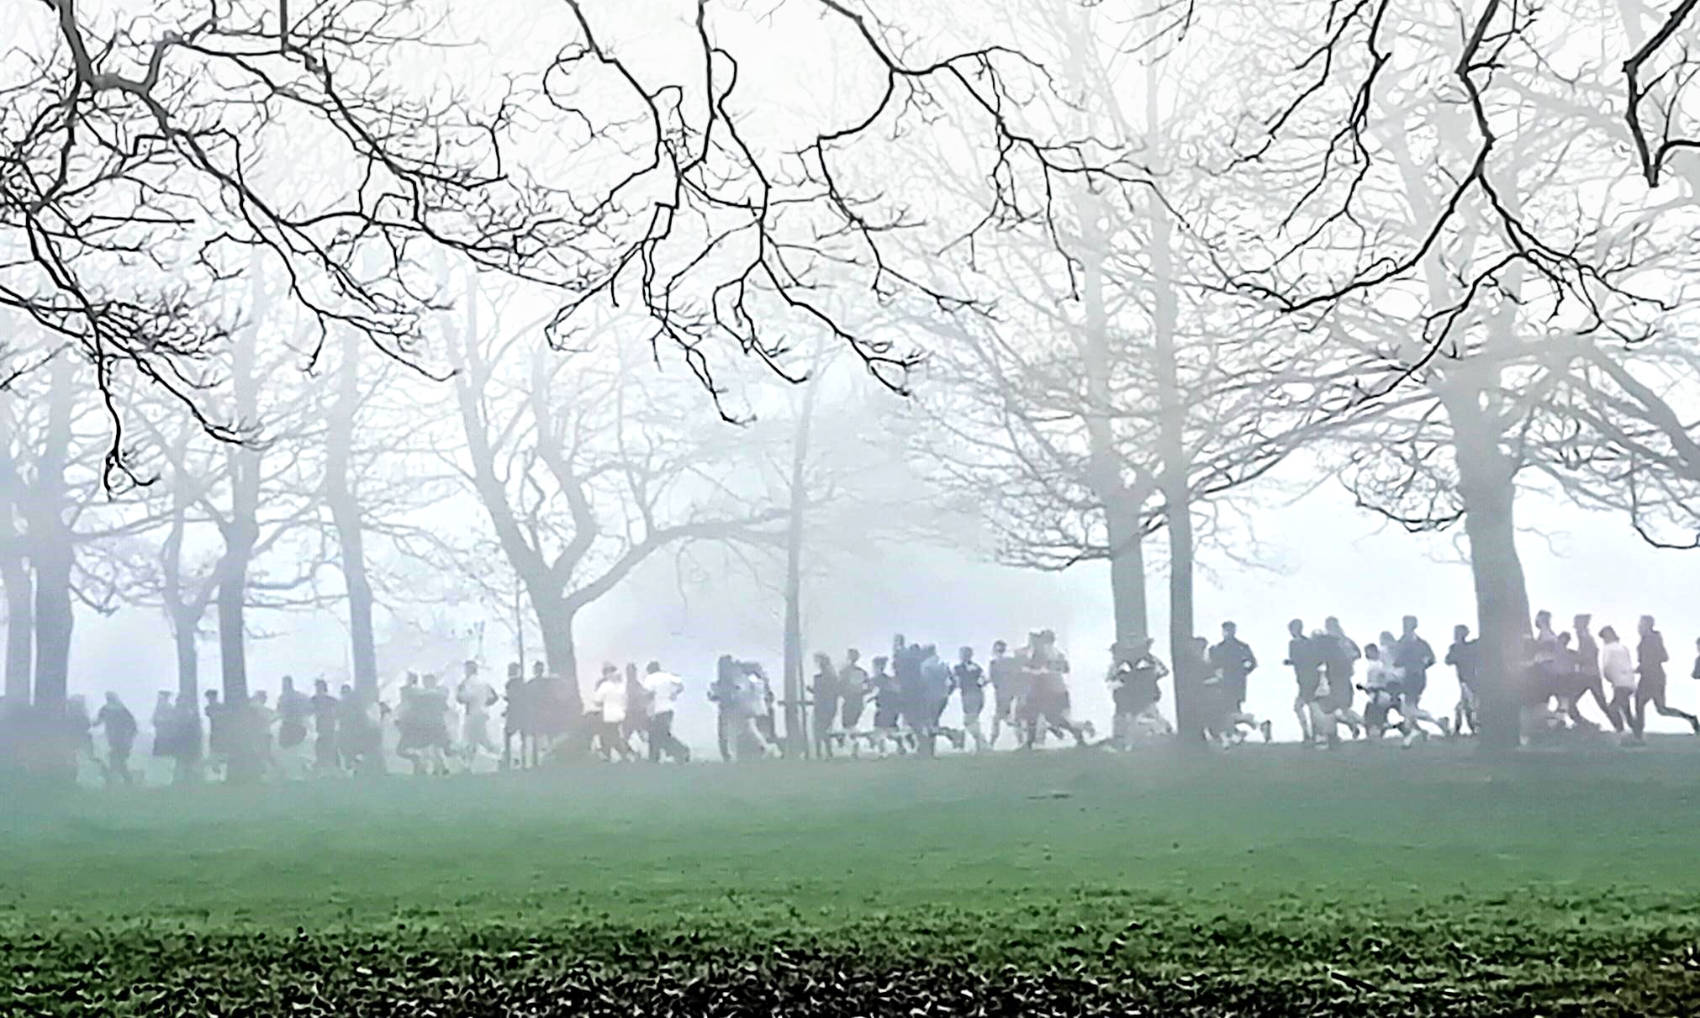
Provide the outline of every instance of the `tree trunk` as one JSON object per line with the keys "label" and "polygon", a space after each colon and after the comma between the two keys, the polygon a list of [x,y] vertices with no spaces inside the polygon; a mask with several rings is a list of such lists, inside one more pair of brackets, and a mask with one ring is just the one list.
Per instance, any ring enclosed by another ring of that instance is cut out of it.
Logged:
{"label": "tree trunk", "polygon": [[[1169,538],[1169,579],[1170,659],[1174,664],[1177,729],[1182,747],[1203,748],[1201,735],[1206,719],[1200,715],[1194,670],[1186,664],[1192,660],[1194,633],[1194,537],[1191,513],[1190,462],[1186,447],[1186,396],[1181,387],[1176,349],[1178,309],[1172,276],[1171,226],[1161,202],[1153,195],[1148,200],[1151,229],[1149,248],[1152,272],[1154,365],[1160,414],[1158,440],[1162,474],[1165,522]],[[1154,83],[1148,90],[1147,117],[1154,129],[1157,121]]]}
{"label": "tree trunk", "polygon": [[807,756],[812,746],[805,732],[806,714],[803,705],[805,684],[803,639],[801,631],[801,578],[807,503],[806,471],[814,406],[819,382],[824,372],[823,357],[817,352],[812,376],[805,388],[793,439],[789,481],[789,514],[787,530],[787,561],[785,587],[783,690],[787,756]]}
{"label": "tree trunk", "polygon": [[5,677],[5,704],[21,706],[30,704],[33,663],[34,593],[31,573],[22,555],[10,548],[0,562],[0,581],[4,584],[7,609],[7,631]]}
{"label": "tree trunk", "polygon": [[565,708],[571,717],[577,718],[583,715],[583,699],[577,666],[574,633],[574,617],[562,598],[545,593],[528,584],[528,590],[543,642],[545,658],[550,672],[562,680],[562,691],[566,697]]}
{"label": "tree trunk", "polygon": [[35,484],[27,497],[28,545],[30,560],[34,568],[35,677],[34,700],[37,707],[60,714],[68,691],[69,654],[73,619],[71,600],[71,574],[74,561],[73,536],[65,521],[66,486],[65,471],[70,454],[72,412],[74,408],[76,364],[68,353],[57,356],[52,361],[49,417],[43,444],[38,454]]}
{"label": "tree trunk", "polygon": [[1143,555],[1143,527],[1138,505],[1128,506],[1113,503],[1107,506],[1107,533],[1111,550],[1110,563],[1110,580],[1117,642],[1132,647],[1140,645],[1149,635],[1145,566]]}
{"label": "tree trunk", "polygon": [[220,582],[216,598],[222,686],[225,703],[231,706],[248,703],[249,695],[245,655],[245,612],[247,569],[248,564],[246,548],[227,548],[225,559],[220,568]]}
{"label": "tree trunk", "polygon": [[1478,674],[1482,749],[1493,751],[1515,750],[1520,743],[1520,716],[1518,690],[1530,628],[1530,611],[1524,574],[1517,550],[1514,512],[1515,484],[1511,469],[1499,449],[1471,435],[1469,426],[1460,427],[1457,413],[1452,420],[1460,438],[1456,449],[1477,608],[1481,654]]}
{"label": "tree trunk", "polygon": [[327,500],[338,539],[339,561],[347,592],[354,685],[357,692],[376,698],[378,682],[373,615],[374,597],[364,556],[362,510],[351,479],[351,461],[359,400],[359,358],[362,341],[352,330],[346,330],[338,376],[338,393],[327,432]]}
{"label": "tree trunk", "polygon": [[1122,459],[1113,428],[1112,365],[1114,361],[1106,303],[1104,262],[1108,254],[1102,220],[1109,215],[1104,203],[1094,194],[1082,192],[1075,202],[1081,232],[1082,298],[1084,325],[1081,347],[1088,402],[1084,412],[1093,492],[1105,512],[1107,550],[1117,641],[1131,646],[1142,642],[1148,631],[1143,551],[1142,497],[1129,490],[1121,467]]}
{"label": "tree trunk", "polygon": [[36,574],[34,595],[35,649],[34,702],[38,708],[62,711],[68,692],[69,655],[74,620],[70,588],[73,553],[69,545],[55,541],[37,549],[33,556]]}
{"label": "tree trunk", "polygon": [[200,698],[198,667],[198,619],[185,619],[180,617],[173,620],[173,638],[176,652],[178,699],[180,703],[198,705]]}

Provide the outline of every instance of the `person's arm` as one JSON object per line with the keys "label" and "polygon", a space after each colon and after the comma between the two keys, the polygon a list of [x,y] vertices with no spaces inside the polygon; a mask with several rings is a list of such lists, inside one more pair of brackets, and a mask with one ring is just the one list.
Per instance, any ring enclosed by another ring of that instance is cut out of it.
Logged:
{"label": "person's arm", "polygon": [[1166,664],[1160,659],[1152,655],[1151,660],[1154,667],[1156,678],[1160,680],[1170,675],[1170,670]]}
{"label": "person's arm", "polygon": [[1254,653],[1248,644],[1246,646],[1244,658],[1245,671],[1248,675],[1257,668],[1258,663]]}

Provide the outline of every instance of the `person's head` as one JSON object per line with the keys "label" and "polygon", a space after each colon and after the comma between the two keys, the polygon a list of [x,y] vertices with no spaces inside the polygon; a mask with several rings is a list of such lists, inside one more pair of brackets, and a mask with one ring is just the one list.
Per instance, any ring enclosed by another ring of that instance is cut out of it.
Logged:
{"label": "person's head", "polygon": [[251,699],[253,703],[262,706],[266,705],[268,701],[268,696],[265,690],[258,690],[253,695]]}
{"label": "person's head", "polygon": [[1379,645],[1371,644],[1363,648],[1364,655],[1367,660],[1376,661],[1380,659],[1381,654]]}
{"label": "person's head", "polygon": [[463,665],[463,676],[469,679],[476,677],[479,669],[476,660],[467,659]]}
{"label": "person's head", "polygon": [[1599,635],[1601,640],[1606,643],[1618,643],[1619,637],[1614,627],[1608,625],[1601,628]]}
{"label": "person's head", "polygon": [[928,644],[923,647],[922,652],[925,658],[930,659],[937,658],[938,654],[937,649],[935,644]]}
{"label": "person's head", "polygon": [[424,677],[424,687],[428,689],[435,689],[439,684],[439,676],[435,673],[427,673]]}
{"label": "person's head", "polygon": [[1232,639],[1237,633],[1237,624],[1231,621],[1224,621],[1221,626],[1221,631],[1224,639]]}
{"label": "person's head", "polygon": [[545,662],[542,660],[536,660],[533,665],[533,676],[537,678],[542,678],[545,674]]}
{"label": "person's head", "polygon": [[612,663],[604,663],[601,669],[599,682],[606,682],[617,681],[620,677],[618,667]]}
{"label": "person's head", "polygon": [[1142,656],[1151,652],[1154,646],[1154,639],[1150,637],[1145,637],[1136,642],[1135,647],[1135,651],[1136,655]]}
{"label": "person's head", "polygon": [[121,705],[118,695],[115,692],[109,691],[105,695],[105,701],[109,706],[117,707]]}
{"label": "person's head", "polygon": [[816,652],[815,657],[815,662],[818,670],[824,673],[832,670],[832,665],[829,656],[825,653]]}
{"label": "person's head", "polygon": [[1295,638],[1302,638],[1304,635],[1304,626],[1302,620],[1298,619],[1293,619],[1288,624],[1288,632]]}
{"label": "person's head", "polygon": [[874,656],[872,663],[875,673],[884,673],[888,664],[889,659],[885,656]]}
{"label": "person's head", "polygon": [[652,660],[646,664],[646,674],[654,674],[661,671],[661,666],[659,662]]}
{"label": "person's head", "polygon": [[215,689],[210,689],[204,692],[204,700],[209,704],[217,704],[219,701],[219,691]]}
{"label": "person's head", "polygon": [[1453,635],[1455,642],[1463,643],[1468,639],[1470,630],[1468,626],[1463,624],[1459,624],[1454,626]]}
{"label": "person's head", "polygon": [[905,636],[900,633],[894,635],[892,643],[894,653],[899,653],[907,647]]}
{"label": "person's head", "polygon": [[1591,614],[1582,613],[1574,616],[1573,621],[1573,628],[1579,633],[1587,631],[1591,624]]}
{"label": "person's head", "polygon": [[327,681],[323,679],[317,679],[314,683],[315,692],[319,694],[324,694],[328,693],[329,686]]}
{"label": "person's head", "polygon": [[1208,648],[1208,640],[1204,637],[1194,637],[1192,641],[1195,650],[1202,653]]}
{"label": "person's head", "polygon": [[294,681],[292,676],[288,675],[284,675],[281,680],[281,690],[286,693],[294,691]]}
{"label": "person's head", "polygon": [[625,667],[625,674],[628,680],[635,680],[638,674],[638,670],[635,662],[628,662]]}
{"label": "person's head", "polygon": [[1557,640],[1561,648],[1569,648],[1571,641],[1571,635],[1569,632],[1565,632],[1558,635]]}
{"label": "person's head", "polygon": [[1325,619],[1324,627],[1326,632],[1330,635],[1338,636],[1343,634],[1340,623],[1337,617],[1330,616]]}
{"label": "person's head", "polygon": [[1007,642],[1001,639],[994,642],[992,649],[994,657],[1000,657],[1007,654]]}
{"label": "person's head", "polygon": [[169,704],[172,699],[172,693],[169,691],[162,690],[158,692],[158,702],[161,704]]}
{"label": "person's head", "polygon": [[1404,635],[1414,635],[1418,626],[1418,620],[1416,616],[1412,615],[1405,615],[1402,620],[1402,627]]}
{"label": "person's head", "polygon": [[1047,629],[1038,632],[1036,640],[1036,645],[1048,648],[1053,647],[1056,642],[1056,635],[1053,630]]}
{"label": "person's head", "polygon": [[420,680],[419,674],[414,672],[408,672],[404,686],[409,687],[418,687]]}
{"label": "person's head", "polygon": [[344,699],[351,700],[355,698],[355,692],[352,685],[345,683],[340,686],[339,692]]}
{"label": "person's head", "polygon": [[510,662],[507,667],[507,675],[509,679],[523,678],[523,667],[521,663],[517,662]]}
{"label": "person's head", "polygon": [[1644,615],[1640,617],[1638,625],[1639,631],[1643,634],[1649,634],[1654,631],[1655,621],[1654,617],[1650,615]]}
{"label": "person's head", "polygon": [[959,659],[963,664],[971,663],[973,659],[973,648],[970,646],[962,646],[959,651]]}
{"label": "person's head", "polygon": [[1379,643],[1390,646],[1396,641],[1393,635],[1390,631],[1382,631],[1379,636]]}
{"label": "person's head", "polygon": [[846,660],[848,665],[854,665],[858,663],[860,658],[859,650],[855,648],[850,648],[845,652]]}

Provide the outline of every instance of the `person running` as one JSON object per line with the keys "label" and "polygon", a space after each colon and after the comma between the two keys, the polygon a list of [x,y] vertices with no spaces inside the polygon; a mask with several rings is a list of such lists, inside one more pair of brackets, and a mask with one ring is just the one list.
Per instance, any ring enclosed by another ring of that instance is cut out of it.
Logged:
{"label": "person running", "polygon": [[201,776],[201,767],[204,757],[202,714],[193,696],[181,695],[177,699],[172,741],[174,766],[173,779],[174,784],[185,784],[197,782]]}
{"label": "person running", "polygon": [[716,677],[708,691],[708,698],[717,707],[717,747],[722,761],[730,763],[735,760],[736,745],[740,727],[743,722],[740,700],[742,693],[742,674],[735,659],[730,654],[723,654],[718,660],[716,666]]}
{"label": "person running", "polygon": [[942,719],[954,687],[952,668],[941,659],[934,644],[920,646],[918,653],[920,683],[917,689],[918,705],[911,726],[915,731],[921,756],[931,757],[936,754],[936,740],[942,733],[960,750],[963,739],[961,732],[943,727]]}
{"label": "person running", "polygon": [[114,692],[107,692],[103,706],[96,714],[89,728],[104,728],[108,750],[104,768],[107,783],[129,785],[134,784],[134,778],[129,769],[129,758],[132,753],[138,730],[138,725],[133,715]]}
{"label": "person running", "polygon": [[1354,709],[1356,688],[1355,679],[1356,662],[1363,656],[1361,648],[1344,633],[1338,618],[1331,616],[1325,619],[1323,636],[1319,641],[1323,666],[1323,679],[1328,691],[1321,701],[1322,708],[1332,721],[1336,731],[1339,724],[1346,724],[1354,739],[1361,733],[1362,719]]}
{"label": "person running", "polygon": [[1318,704],[1322,682],[1322,654],[1320,645],[1305,633],[1302,619],[1293,619],[1288,624],[1289,642],[1287,657],[1283,663],[1294,669],[1297,691],[1293,707],[1299,722],[1303,741],[1309,744],[1322,738],[1322,714]]}
{"label": "person running", "polygon": [[986,737],[981,724],[981,716],[984,709],[986,676],[983,668],[973,660],[973,649],[969,646],[962,646],[959,651],[959,660],[952,670],[952,680],[958,692],[963,718],[963,727],[973,742],[975,752],[984,752],[988,748]]}
{"label": "person running", "polygon": [[1362,648],[1366,662],[1365,680],[1362,687],[1367,697],[1364,722],[1369,741],[1378,743],[1390,727],[1390,712],[1400,709],[1402,703],[1400,677],[1385,657],[1382,644],[1371,644]]}
{"label": "person running", "polygon": [[1259,725],[1253,716],[1244,710],[1249,674],[1259,666],[1251,647],[1237,638],[1237,624],[1227,620],[1221,626],[1222,640],[1209,650],[1209,660],[1219,686],[1220,703],[1225,708],[1223,722],[1225,726],[1223,733],[1236,742],[1243,741],[1241,726],[1259,728],[1265,743],[1272,741],[1272,727],[1268,720]]}
{"label": "person running", "polygon": [[865,702],[870,686],[869,673],[859,665],[860,655],[857,649],[851,648],[846,651],[846,664],[839,674],[842,738],[849,742],[853,755],[859,747],[857,740],[858,728],[865,709]]}
{"label": "person running", "polygon": [[993,644],[991,657],[987,667],[987,677],[993,688],[994,696],[994,710],[988,747],[995,748],[1004,725],[1015,727],[1015,713],[1017,702],[1025,692],[1026,674],[1013,657],[1009,655],[1006,640],[997,640]]}
{"label": "person running", "polygon": [[218,689],[208,689],[203,694],[204,706],[203,713],[206,719],[207,745],[206,759],[211,770],[216,773],[223,769],[227,761],[229,739],[225,708]]}
{"label": "person running", "polygon": [[1151,730],[1161,734],[1169,734],[1173,731],[1157,709],[1161,694],[1159,681],[1170,673],[1168,669],[1153,653],[1154,640],[1146,637],[1131,646],[1119,642],[1111,646],[1112,664],[1105,681],[1111,691],[1114,708],[1111,741],[1116,748],[1126,751],[1134,748],[1137,732]]}
{"label": "person running", "polygon": [[1640,618],[1638,629],[1640,640],[1637,652],[1639,680],[1636,692],[1636,711],[1640,721],[1639,731],[1645,732],[1646,706],[1650,703],[1661,716],[1683,719],[1690,725],[1696,735],[1700,735],[1700,717],[1668,706],[1666,699],[1666,677],[1665,666],[1669,658],[1662,636],[1656,629],[1654,617],[1645,615]]}
{"label": "person running", "polygon": [[1409,614],[1402,618],[1402,635],[1394,646],[1393,666],[1398,673],[1401,699],[1400,710],[1406,722],[1405,741],[1408,746],[1420,737],[1426,737],[1421,731],[1420,724],[1425,722],[1437,728],[1444,737],[1450,735],[1450,722],[1446,719],[1438,719],[1421,708],[1420,701],[1426,689],[1428,669],[1437,662],[1431,646],[1417,633],[1418,619]]}
{"label": "person running", "polygon": [[1627,742],[1639,742],[1642,737],[1642,724],[1635,705],[1637,681],[1633,655],[1628,645],[1622,642],[1614,627],[1605,625],[1600,632],[1599,670],[1612,690],[1612,697],[1607,706],[1607,713],[1614,727]]}
{"label": "person running", "polygon": [[1055,633],[1048,629],[1032,635],[1029,647],[1022,657],[1029,673],[1027,694],[1022,698],[1018,715],[1022,721],[1025,739],[1023,748],[1032,749],[1038,738],[1041,726],[1073,736],[1077,747],[1085,747],[1090,732],[1089,727],[1072,721],[1070,698],[1065,678],[1070,670],[1068,660],[1057,647]]}
{"label": "person running", "polygon": [[647,739],[650,763],[659,763],[664,753],[680,764],[690,763],[690,750],[674,736],[672,728],[678,700],[684,689],[684,682],[678,676],[664,670],[658,662],[652,661],[647,664],[643,685],[651,706]]}
{"label": "person running", "polygon": [[260,689],[251,696],[247,714],[249,731],[245,740],[251,747],[263,774],[274,774],[278,767],[274,751],[274,741],[273,729],[278,719],[278,714],[270,705],[267,693]]}
{"label": "person running", "polygon": [[1573,617],[1573,630],[1575,635],[1574,686],[1572,693],[1572,703],[1579,703],[1584,696],[1591,696],[1601,712],[1620,734],[1622,729],[1616,727],[1609,709],[1599,662],[1600,658],[1600,648],[1591,630],[1591,614],[1579,613]]}
{"label": "person running", "polygon": [[293,677],[285,674],[281,681],[281,688],[276,708],[280,722],[278,736],[279,749],[294,750],[305,742],[307,731],[307,722],[311,714],[310,699],[295,688]]}
{"label": "person running", "polygon": [[1468,625],[1460,624],[1454,627],[1453,642],[1449,647],[1443,663],[1454,669],[1459,687],[1459,698],[1455,706],[1452,727],[1453,734],[1462,735],[1466,725],[1471,733],[1479,734],[1477,715],[1478,696],[1477,687],[1480,649],[1479,642],[1471,638]]}
{"label": "person running", "polygon": [[817,669],[810,688],[812,700],[812,739],[813,751],[818,758],[827,759],[832,756],[833,729],[837,720],[840,698],[840,678],[828,655],[824,653],[816,653],[815,660]]}
{"label": "person running", "polygon": [[461,747],[466,767],[470,768],[480,748],[494,756],[499,752],[490,735],[488,722],[490,711],[499,699],[495,690],[480,677],[477,661],[468,660],[463,663],[463,676],[456,688],[454,699],[463,709]]}
{"label": "person running", "polygon": [[902,710],[902,691],[895,676],[887,670],[888,660],[885,656],[876,656],[873,660],[873,672],[870,681],[875,697],[874,737],[877,750],[884,755],[888,740],[892,742],[900,754],[906,752],[906,742],[900,730]]}
{"label": "person running", "polygon": [[178,728],[178,711],[173,699],[173,694],[168,691],[160,691],[157,696],[155,705],[150,721],[153,733],[150,755],[156,758],[172,758],[176,756],[179,739]]}
{"label": "person running", "polygon": [[627,716],[622,728],[622,733],[628,746],[634,736],[643,739],[647,746],[651,708],[647,689],[638,673],[636,662],[628,662],[624,671],[627,687]]}
{"label": "person running", "polygon": [[925,651],[921,646],[908,644],[902,634],[894,636],[891,668],[897,683],[902,706],[900,712],[902,724],[917,741],[918,750],[923,738],[931,708],[920,669],[925,660]]}
{"label": "person running", "polygon": [[335,738],[337,755],[341,768],[358,775],[373,775],[386,773],[381,704],[376,704],[374,694],[359,692],[350,684],[345,683],[339,688]]}
{"label": "person running", "polygon": [[625,738],[623,727],[627,717],[628,694],[627,682],[616,665],[607,662],[603,667],[600,678],[593,692],[590,703],[596,747],[601,756],[608,761],[631,759],[634,755]]}
{"label": "person running", "polygon": [[314,694],[310,699],[309,704],[314,722],[314,767],[321,772],[339,769],[340,753],[338,742],[339,700],[330,692],[327,680],[319,679],[314,681]]}

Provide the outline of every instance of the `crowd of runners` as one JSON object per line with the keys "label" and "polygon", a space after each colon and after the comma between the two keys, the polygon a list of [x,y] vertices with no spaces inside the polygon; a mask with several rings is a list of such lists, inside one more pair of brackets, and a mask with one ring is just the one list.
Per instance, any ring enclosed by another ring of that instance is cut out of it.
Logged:
{"label": "crowd of runners", "polygon": [[[993,750],[1008,732],[1013,746],[1029,750],[1051,741],[1126,750],[1177,736],[1162,707],[1164,679],[1189,684],[1204,724],[1194,735],[1222,748],[1273,735],[1271,721],[1246,711],[1247,690],[1261,663],[1230,621],[1215,644],[1199,637],[1174,670],[1157,656],[1150,639],[1113,646],[1106,681],[1115,707],[1107,738],[1073,713],[1070,665],[1051,630],[1033,631],[1018,649],[996,641],[983,661],[966,645],[948,657],[935,646],[895,637],[887,654],[818,654],[800,700],[783,702],[761,664],[722,655],[704,692],[717,711],[717,753],[726,762],[778,755],[833,757]],[[383,772],[397,759],[416,773],[539,765],[565,746],[585,747],[603,759],[689,762],[692,751],[672,731],[678,706],[691,684],[660,665],[605,665],[586,698],[537,661],[529,675],[512,663],[500,690],[485,680],[477,661],[467,661],[452,687],[433,674],[408,674],[390,701],[318,680],[306,691],[285,676],[275,702],[262,690],[240,705],[227,704],[211,689],[198,704],[160,692],[151,715],[152,755],[171,760],[177,777],[200,777],[245,762],[261,774],[326,773]],[[1476,732],[1481,649],[1467,626],[1457,626],[1442,657],[1419,632],[1418,619],[1406,616],[1399,629],[1360,646],[1330,617],[1314,631],[1293,619],[1282,665],[1295,681],[1293,707],[1305,742],[1320,746],[1397,736],[1407,747],[1432,732],[1448,738]],[[1556,632],[1550,612],[1537,614],[1516,681],[1525,731],[1602,728],[1581,711],[1588,700],[1624,742],[1641,742],[1649,712],[1682,720],[1700,735],[1700,717],[1671,707],[1665,698],[1669,653],[1651,617],[1641,617],[1631,644],[1610,625],[1594,631],[1590,615],[1575,615],[1570,631]],[[87,755],[112,783],[130,783],[140,724],[111,692],[92,718],[76,697],[70,708]],[[1423,699],[1435,667],[1452,669],[1461,694],[1449,713],[1431,714]],[[780,731],[781,707],[789,711],[800,731]],[[953,700],[961,723],[945,724]],[[95,753],[94,733],[103,735],[105,753]],[[1700,652],[1692,676],[1700,680]]]}

